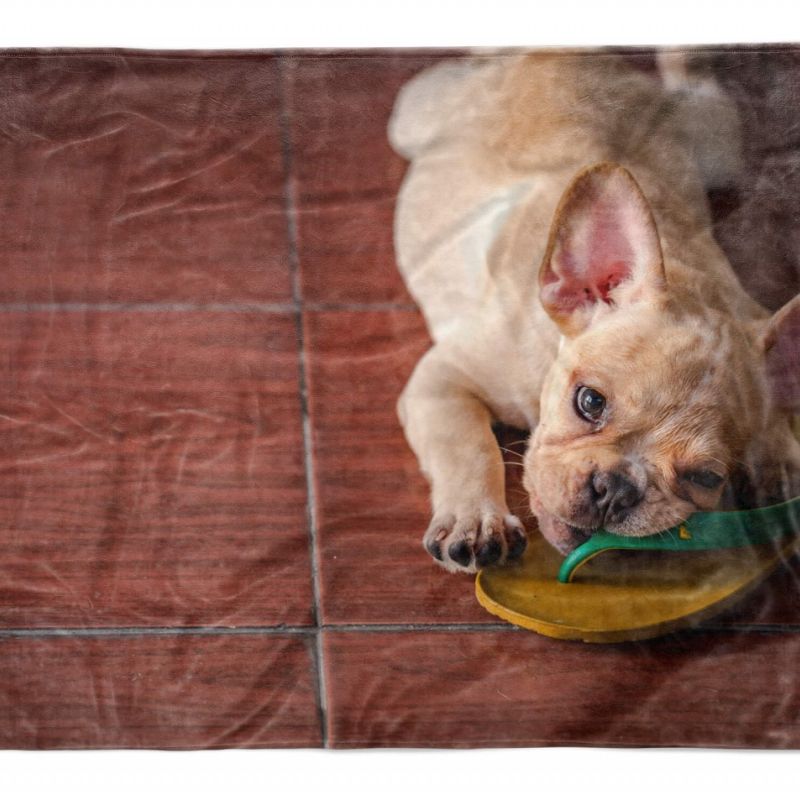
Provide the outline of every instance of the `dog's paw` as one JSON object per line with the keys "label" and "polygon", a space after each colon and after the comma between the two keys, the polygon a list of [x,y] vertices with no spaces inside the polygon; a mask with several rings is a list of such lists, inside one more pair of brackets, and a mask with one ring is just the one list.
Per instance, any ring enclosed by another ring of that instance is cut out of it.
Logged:
{"label": "dog's paw", "polygon": [[447,514],[435,516],[423,538],[423,544],[428,553],[449,571],[475,573],[478,569],[494,564],[501,564],[518,559],[525,550],[527,543],[526,533],[519,519],[511,514],[491,513]]}

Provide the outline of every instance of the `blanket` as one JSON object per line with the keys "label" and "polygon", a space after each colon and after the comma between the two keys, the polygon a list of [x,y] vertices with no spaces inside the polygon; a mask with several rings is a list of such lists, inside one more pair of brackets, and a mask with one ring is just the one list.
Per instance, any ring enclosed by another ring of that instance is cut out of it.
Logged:
{"label": "blanket", "polygon": [[[0,54],[0,748],[473,747],[553,745],[796,747],[800,746],[800,568],[790,558],[732,609],[708,622],[647,641],[600,645],[552,640],[491,616],[476,600],[473,575],[449,574],[435,565],[420,543],[429,519],[428,486],[396,420],[396,399],[431,340],[395,264],[392,215],[407,162],[390,147],[386,128],[399,90],[420,71],[463,53],[427,51],[238,52],[31,50]],[[748,293],[775,310],[800,290],[800,54],[793,46],[697,48],[736,106],[742,122],[743,171],[736,183],[709,192],[715,234]],[[515,508],[527,507],[517,465],[509,464],[507,494]],[[637,70],[655,75],[653,50],[620,51]],[[527,432],[503,428],[497,434],[510,450],[522,453]]]}

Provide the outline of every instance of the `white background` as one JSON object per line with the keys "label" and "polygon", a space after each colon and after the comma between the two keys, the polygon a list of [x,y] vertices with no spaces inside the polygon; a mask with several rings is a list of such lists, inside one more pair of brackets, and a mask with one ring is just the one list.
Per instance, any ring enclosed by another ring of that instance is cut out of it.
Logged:
{"label": "white background", "polygon": [[[499,798],[513,795],[514,800],[574,796],[683,800],[711,796],[756,797],[763,800],[797,796],[800,754],[735,751],[632,750],[545,748],[534,750],[322,752],[296,751],[0,753],[0,791],[2,798],[138,798],[147,797],[238,798],[352,797],[397,798]],[[267,48],[271,47],[668,44],[800,41],[800,8],[796,2],[770,0],[748,3],[719,0],[595,1],[425,0],[385,1],[285,0],[281,2],[135,0],[6,2],[0,8],[0,47],[97,46],[173,48]]]}

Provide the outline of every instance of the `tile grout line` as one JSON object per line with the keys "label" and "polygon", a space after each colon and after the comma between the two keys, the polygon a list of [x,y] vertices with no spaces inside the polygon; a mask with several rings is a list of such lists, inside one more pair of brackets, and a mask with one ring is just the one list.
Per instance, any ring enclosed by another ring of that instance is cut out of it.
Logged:
{"label": "tile grout line", "polygon": [[316,637],[319,631],[350,633],[469,632],[522,630],[510,624],[500,622],[496,623],[363,623],[351,623],[296,626],[279,625],[233,627],[227,626],[133,626],[95,627],[9,628],[0,630],[0,638],[21,638],[87,636],[101,637],[108,636],[185,636],[189,635],[232,636],[250,635],[269,636],[299,636]]}
{"label": "tile grout line", "polygon": [[[438,633],[525,632],[524,628],[503,622],[470,623],[466,622],[443,622],[439,623],[334,623],[318,625],[276,625],[254,626],[134,626],[86,627],[0,628],[0,640],[7,638],[54,638],[74,636],[101,637],[146,636],[189,636],[193,635],[222,636],[297,636],[316,637],[320,631],[335,633]],[[682,633],[744,633],[763,634],[800,633],[800,623],[734,623],[729,625],[709,623],[686,629]]]}
{"label": "tile grout line", "polygon": [[234,635],[281,635],[292,636],[303,635],[307,636],[316,632],[313,626],[243,626],[239,627],[195,626],[175,627],[171,626],[155,627],[135,627],[115,626],[113,627],[81,628],[60,627],[25,629],[0,629],[0,640],[7,638],[67,637],[72,636],[103,637],[148,636],[163,636],[212,635],[217,636]]}
{"label": "tile grout line", "polygon": [[321,598],[319,552],[317,534],[316,500],[312,446],[313,439],[309,411],[307,364],[303,323],[303,302],[298,249],[297,200],[293,177],[293,155],[287,94],[286,55],[279,55],[277,61],[278,82],[279,88],[281,153],[285,180],[284,196],[293,302],[295,313],[296,338],[298,347],[298,367],[299,399],[301,413],[304,467],[307,493],[306,512],[308,535],[314,623],[315,627],[313,661],[316,678],[317,706],[319,710],[322,748],[328,748],[328,708],[321,626]]}
{"label": "tile grout line", "polygon": [[232,312],[281,313],[290,313],[294,311],[294,304],[290,302],[258,302],[204,303],[182,302],[80,302],[67,301],[63,302],[0,302],[0,312],[7,313],[22,312],[159,312],[213,312],[228,313]]}
{"label": "tile grout line", "polygon": [[[137,303],[111,302],[88,303],[82,302],[16,302],[0,303],[0,313],[71,312],[160,312],[169,313],[184,312],[253,313],[271,313],[296,314],[299,306],[295,300],[291,302],[259,303],[213,303],[209,304],[180,302],[141,302]],[[411,303],[391,302],[306,302],[301,306],[311,311],[336,312],[417,311],[417,307]]]}
{"label": "tile grout line", "polygon": [[401,633],[428,632],[463,632],[520,631],[524,629],[510,623],[502,622],[470,623],[444,623],[334,623],[322,626],[326,630],[337,633]]}

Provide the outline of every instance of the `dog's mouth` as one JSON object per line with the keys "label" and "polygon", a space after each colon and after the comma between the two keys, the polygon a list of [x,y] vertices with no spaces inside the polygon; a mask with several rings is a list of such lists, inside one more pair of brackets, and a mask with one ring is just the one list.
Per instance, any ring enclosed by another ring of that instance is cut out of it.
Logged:
{"label": "dog's mouth", "polygon": [[[545,540],[563,555],[567,555],[587,541],[601,528],[629,537],[644,537],[674,526],[689,515],[678,517],[672,514],[654,513],[644,517],[654,524],[645,529],[628,525],[621,530],[613,524],[608,525],[596,515],[563,516],[552,511],[541,502],[533,486],[528,487],[531,508],[537,518],[540,531]],[[733,472],[717,507],[721,510],[737,510],[757,508],[784,502],[800,494],[800,479],[788,469],[778,471],[778,479],[756,482],[743,471]],[[705,508],[696,510],[711,510]]]}
{"label": "dog's mouth", "polygon": [[576,539],[580,539],[585,540],[591,537],[597,530],[589,530],[567,523],[565,523],[571,535]]}
{"label": "dog's mouth", "polygon": [[[550,512],[538,500],[530,504],[537,518],[540,531],[545,539],[563,555],[567,555],[591,538],[599,529],[613,530],[597,520],[570,520]],[[674,519],[667,523],[644,530],[630,530],[618,534],[637,538],[650,535],[677,523]]]}
{"label": "dog's mouth", "polygon": [[532,497],[531,507],[537,518],[539,529],[543,537],[556,549],[565,556],[589,539],[596,530],[589,530],[572,524],[548,512],[536,498]]}
{"label": "dog's mouth", "polygon": [[540,531],[546,540],[560,552],[564,555],[567,555],[590,538],[595,531],[581,528],[570,524],[554,516],[545,514],[538,517]]}

